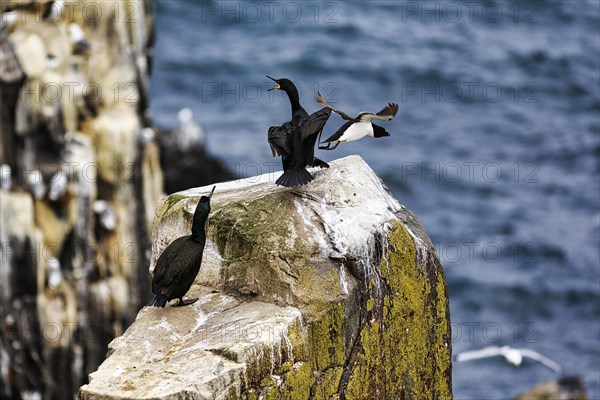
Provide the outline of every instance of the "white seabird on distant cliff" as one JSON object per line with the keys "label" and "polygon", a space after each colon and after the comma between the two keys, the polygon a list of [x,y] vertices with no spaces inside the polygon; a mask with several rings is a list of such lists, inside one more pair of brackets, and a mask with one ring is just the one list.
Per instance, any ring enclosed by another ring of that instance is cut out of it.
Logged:
{"label": "white seabird on distant cliff", "polygon": [[36,199],[41,199],[44,197],[46,190],[46,186],[43,180],[42,172],[38,170],[28,171],[26,178],[28,188]]}
{"label": "white seabird on distant cliff", "polygon": [[113,208],[108,201],[102,200],[95,200],[92,207],[93,211],[98,215],[99,221],[103,228],[109,231],[113,231],[116,227],[117,223],[117,217],[115,212]]}
{"label": "white seabird on distant cliff", "polygon": [[156,133],[154,129],[149,127],[146,127],[141,130],[140,137],[140,139],[141,143],[145,145],[155,140],[156,138]]}
{"label": "white seabird on distant cliff", "polygon": [[45,21],[54,22],[58,22],[59,18],[61,18],[64,9],[64,5],[65,1],[63,0],[58,0],[49,2],[44,5],[45,9],[43,10],[42,17]]}
{"label": "white seabird on distant cliff", "polygon": [[61,198],[65,193],[67,189],[68,185],[68,181],[67,172],[63,170],[61,170],[54,174],[50,181],[50,186],[49,190],[48,197],[51,201],[55,201]]}
{"label": "white seabird on distant cliff", "polygon": [[48,288],[55,288],[60,285],[63,279],[60,267],[60,261],[55,257],[49,257],[47,262],[48,284]]}
{"label": "white seabird on distant cliff", "polygon": [[179,127],[175,132],[177,145],[180,151],[184,152],[190,149],[191,145],[199,145],[203,143],[205,135],[202,127],[195,122],[193,117],[193,113],[191,109],[187,107],[180,109],[178,115]]}
{"label": "white seabird on distant cliff", "polygon": [[12,173],[11,168],[9,164],[3,164],[1,165],[0,166],[0,188],[7,190],[10,190],[12,186]]}
{"label": "white seabird on distant cliff", "polygon": [[70,23],[68,26],[69,37],[72,45],[73,50],[73,54],[82,54],[90,50],[91,46],[83,30],[79,24],[75,23]]}

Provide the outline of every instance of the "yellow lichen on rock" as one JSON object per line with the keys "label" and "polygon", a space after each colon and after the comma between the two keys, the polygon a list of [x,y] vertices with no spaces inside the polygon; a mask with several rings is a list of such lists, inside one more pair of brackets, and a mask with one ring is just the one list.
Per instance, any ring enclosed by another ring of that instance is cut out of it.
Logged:
{"label": "yellow lichen on rock", "polygon": [[406,228],[400,223],[393,223],[392,228],[388,235],[388,249],[380,264],[381,275],[389,291],[384,298],[382,319],[368,322],[361,332],[360,339],[363,350],[357,360],[345,394],[346,399],[378,398],[382,399],[391,398],[440,399],[451,398],[450,373],[451,359],[450,338],[447,296],[442,269],[435,257],[427,267],[427,274],[423,274],[417,265],[415,245]]}

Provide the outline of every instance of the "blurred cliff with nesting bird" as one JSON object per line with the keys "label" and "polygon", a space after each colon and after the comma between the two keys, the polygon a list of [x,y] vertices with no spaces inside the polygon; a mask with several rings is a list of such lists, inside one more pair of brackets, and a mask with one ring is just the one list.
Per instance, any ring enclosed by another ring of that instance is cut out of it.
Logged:
{"label": "blurred cliff with nesting bird", "polygon": [[0,397],[72,398],[79,387],[104,359],[107,344],[124,330],[150,295],[148,268],[150,254],[149,233],[155,206],[163,191],[163,180],[158,143],[148,115],[148,81],[152,63],[153,23],[150,1],[139,0],[91,1],[16,1],[1,3],[0,54],[1,121],[0,258]]}

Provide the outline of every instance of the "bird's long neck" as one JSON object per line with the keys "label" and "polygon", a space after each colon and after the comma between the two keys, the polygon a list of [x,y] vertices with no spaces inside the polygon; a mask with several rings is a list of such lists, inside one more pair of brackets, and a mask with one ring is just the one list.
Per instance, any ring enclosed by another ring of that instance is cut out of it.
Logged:
{"label": "bird's long neck", "polygon": [[292,112],[293,115],[299,111],[299,110],[303,110],[304,111],[300,104],[299,99],[299,95],[297,90],[295,86],[285,88],[285,92],[286,92],[289,98],[291,104]]}
{"label": "bird's long neck", "polygon": [[205,231],[205,225],[208,218],[208,211],[201,209],[197,209],[194,215],[192,227],[192,239],[200,243],[204,243],[206,238]]}

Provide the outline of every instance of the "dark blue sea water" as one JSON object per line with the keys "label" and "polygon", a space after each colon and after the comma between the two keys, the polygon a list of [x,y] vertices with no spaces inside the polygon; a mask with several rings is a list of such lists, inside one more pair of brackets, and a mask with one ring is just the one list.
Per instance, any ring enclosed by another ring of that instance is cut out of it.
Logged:
{"label": "dark blue sea water", "polygon": [[[435,243],[444,266],[450,290],[454,353],[496,344],[535,349],[561,363],[566,373],[582,376],[591,399],[600,399],[600,1],[398,1],[262,2],[231,1],[215,2],[166,0],[156,2],[157,42],[152,91],[152,110],[155,121],[161,126],[176,127],[176,112],[188,105],[206,129],[208,150],[222,158],[233,172],[244,175],[268,172],[273,162],[266,140],[267,128],[289,119],[289,104],[282,93],[265,91],[272,85],[265,75],[291,78],[301,89],[303,106],[310,112],[318,108],[312,99],[317,88],[345,112],[376,111],[392,100],[401,104],[398,116],[386,126],[392,137],[340,145],[336,151],[317,154],[326,160],[359,153],[384,180],[398,199],[417,214]],[[508,399],[540,381],[557,377],[552,371],[528,360],[518,369],[498,358],[454,364],[454,391],[456,399]],[[342,120],[331,118],[326,133],[333,132]]]}

